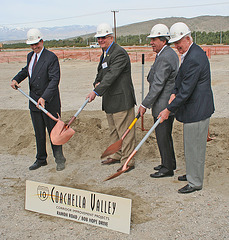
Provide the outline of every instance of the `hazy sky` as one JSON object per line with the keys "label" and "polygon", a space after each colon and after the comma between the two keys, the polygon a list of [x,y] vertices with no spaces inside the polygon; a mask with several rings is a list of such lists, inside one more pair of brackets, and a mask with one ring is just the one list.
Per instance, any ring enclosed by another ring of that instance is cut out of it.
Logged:
{"label": "hazy sky", "polygon": [[229,16],[229,1],[223,0],[194,0],[190,1],[176,0],[173,1],[169,0],[160,1],[150,0],[115,0],[111,1],[105,0],[84,1],[74,0],[40,0],[36,1],[26,0],[7,0],[1,2],[0,27],[3,26],[12,28],[31,27],[45,27],[75,25],[98,25],[99,23],[106,22],[113,25],[113,16],[112,10],[120,11],[116,15],[117,26],[119,26],[153,19],[169,17],[185,17],[189,18],[204,15],[216,15]]}

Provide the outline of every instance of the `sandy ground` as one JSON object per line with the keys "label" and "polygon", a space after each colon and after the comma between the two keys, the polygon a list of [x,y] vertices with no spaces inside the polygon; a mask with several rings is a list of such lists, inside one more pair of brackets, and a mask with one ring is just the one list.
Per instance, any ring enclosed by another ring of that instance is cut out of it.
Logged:
{"label": "sandy ground", "polygon": [[[211,57],[212,77],[212,85],[214,94],[216,110],[210,122],[210,133],[215,139],[207,143],[206,163],[204,185],[203,190],[186,195],[177,194],[178,189],[184,186],[185,182],[178,182],[177,177],[185,173],[182,137],[182,125],[175,120],[173,135],[178,167],[173,178],[153,179],[148,176],[153,172],[153,167],[160,163],[160,159],[154,133],[150,136],[136,155],[136,169],[107,182],[102,182],[106,177],[115,172],[119,165],[101,166],[99,157],[109,144],[108,129],[105,113],[101,111],[101,99],[99,98],[87,105],[72,126],[76,133],[69,142],[64,145],[64,152],[67,159],[66,169],[60,172],[56,172],[55,165],[50,148],[50,144],[47,144],[48,152],[48,165],[35,171],[29,171],[28,167],[35,161],[35,140],[28,109],[28,102],[26,98],[9,87],[9,81],[26,62],[14,63],[0,63],[0,70],[1,74],[0,81],[1,85],[0,94],[0,156],[1,168],[0,177],[1,181],[0,186],[1,215],[0,220],[0,239],[95,239],[161,239],[165,240],[176,239],[194,240],[205,239],[229,239],[229,156],[228,151],[229,139],[229,115],[227,108],[229,97],[228,78],[229,70],[229,55]],[[104,193],[132,199],[131,231],[129,235],[101,228],[27,211],[24,209],[25,199],[25,180],[30,180]],[[65,59],[60,61],[62,74],[60,87],[62,100],[62,119],[67,122],[84,102],[86,96],[92,89],[92,85],[96,72],[97,63]],[[141,63],[132,63],[132,72],[138,105],[141,103],[142,67]],[[137,135],[137,144],[143,138],[146,132],[140,130],[141,120],[136,123]],[[148,129],[153,125],[149,110],[144,119],[144,127]],[[27,80],[21,84],[23,90],[28,92]],[[146,76],[150,67],[150,63],[146,63],[144,76]],[[145,94],[148,86],[145,80]]]}

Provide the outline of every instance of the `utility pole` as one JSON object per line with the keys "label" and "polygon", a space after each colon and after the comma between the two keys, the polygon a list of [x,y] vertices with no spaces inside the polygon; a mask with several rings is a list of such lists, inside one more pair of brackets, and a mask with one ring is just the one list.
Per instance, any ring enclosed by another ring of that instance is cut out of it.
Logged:
{"label": "utility pole", "polygon": [[115,44],[116,42],[116,20],[115,13],[120,11],[114,10],[110,11],[114,13],[114,25],[115,39]]}
{"label": "utility pole", "polygon": [[222,31],[220,31],[220,44],[222,44]]}

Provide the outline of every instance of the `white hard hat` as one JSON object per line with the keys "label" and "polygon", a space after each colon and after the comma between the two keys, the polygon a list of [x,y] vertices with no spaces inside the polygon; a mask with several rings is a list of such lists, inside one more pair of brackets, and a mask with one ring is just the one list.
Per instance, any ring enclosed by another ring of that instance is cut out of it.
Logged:
{"label": "white hard hat", "polygon": [[41,39],[42,41],[42,36],[41,32],[37,29],[30,29],[27,33],[27,39],[26,43],[29,44],[35,44],[39,42]]}
{"label": "white hard hat", "polygon": [[180,40],[182,38],[190,33],[191,33],[191,31],[186,24],[182,22],[178,22],[178,23],[173,24],[170,29],[170,37],[171,37],[169,41],[169,43],[173,43]]}
{"label": "white hard hat", "polygon": [[103,24],[98,25],[97,30],[97,32],[95,36],[93,37],[104,37],[110,34],[113,34],[112,28],[109,24],[105,23],[101,23]]}
{"label": "white hard hat", "polygon": [[151,30],[150,35],[146,37],[150,38],[163,37],[161,36],[168,37],[170,36],[168,27],[166,25],[162,24],[156,24]]}

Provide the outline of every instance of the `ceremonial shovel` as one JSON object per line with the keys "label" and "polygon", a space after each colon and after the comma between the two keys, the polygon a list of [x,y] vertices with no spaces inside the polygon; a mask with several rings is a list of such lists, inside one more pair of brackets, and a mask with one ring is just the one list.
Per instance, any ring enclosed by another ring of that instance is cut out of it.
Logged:
{"label": "ceremonial shovel", "polygon": [[[58,119],[55,117],[44,108],[43,108],[40,104],[38,108],[41,110],[48,116],[53,120],[57,122],[58,122]],[[37,105],[37,102],[35,100],[25,93],[25,92],[15,85],[15,88],[19,91],[33,103],[36,105]]]}
{"label": "ceremonial shovel", "polygon": [[109,146],[104,152],[101,156],[101,158],[103,158],[112,154],[116,152],[121,149],[123,140],[130,131],[135,124],[139,118],[140,117],[140,113],[138,113],[138,114],[130,125],[121,138],[121,139]]}
{"label": "ceremonial shovel", "polygon": [[68,124],[65,124],[62,120],[61,122],[60,118],[59,118],[56,124],[52,130],[50,134],[50,136],[51,140],[54,145],[62,145],[66,143],[74,134],[75,132],[70,126],[72,123],[83,109],[85,107],[89,100],[89,98],[88,98],[76,113],[71,119]]}
{"label": "ceremonial shovel", "polygon": [[127,166],[130,161],[137,152],[142,145],[149,136],[158,125],[160,123],[161,117],[160,117],[151,128],[145,136],[141,141],[130,155],[124,164],[121,171],[117,172],[114,174],[110,176],[103,181],[106,181],[112,179],[120,175],[126,171],[128,170],[128,166]]}

